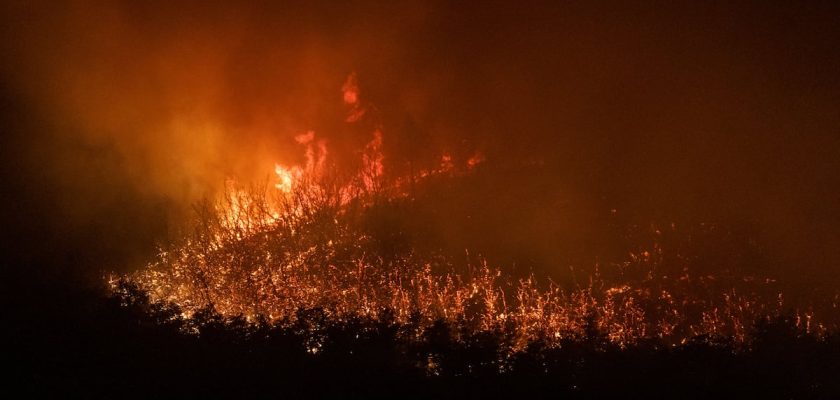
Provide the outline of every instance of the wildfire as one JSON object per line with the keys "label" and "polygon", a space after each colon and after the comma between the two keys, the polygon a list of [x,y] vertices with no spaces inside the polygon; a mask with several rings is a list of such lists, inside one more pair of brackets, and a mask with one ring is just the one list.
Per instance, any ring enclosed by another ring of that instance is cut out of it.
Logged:
{"label": "wildfire", "polygon": [[275,184],[275,187],[283,192],[287,193],[291,193],[293,187],[295,183],[302,175],[302,171],[298,168],[287,168],[282,166],[278,164],[275,164],[275,172],[278,178],[279,182]]}
{"label": "wildfire", "polygon": [[[140,271],[122,278],[147,291],[153,300],[174,303],[188,316],[208,307],[226,317],[267,318],[279,323],[294,321],[299,310],[322,309],[330,319],[345,320],[357,315],[377,319],[388,309],[399,324],[418,319],[427,328],[440,319],[473,332],[506,331],[513,337],[512,350],[522,349],[537,339],[558,347],[564,340],[581,340],[598,331],[616,345],[625,346],[650,337],[677,344],[695,336],[726,337],[745,344],[751,324],[759,318],[782,313],[783,300],[764,301],[752,291],[728,291],[699,295],[689,287],[688,273],[674,278],[653,274],[663,261],[662,247],[638,251],[620,270],[636,270],[643,279],[608,281],[596,273],[586,286],[567,289],[555,284],[540,284],[534,276],[514,282],[482,261],[459,268],[437,258],[425,258],[411,251],[387,257],[378,255],[375,240],[358,225],[377,204],[365,200],[379,195],[390,201],[406,201],[402,188],[407,178],[385,179],[382,129],[376,128],[362,153],[359,171],[339,183],[327,179],[327,143],[310,130],[294,138],[304,149],[306,164],[293,166],[275,165],[277,196],[258,190],[246,191],[232,186],[224,200],[202,209],[193,234],[160,253],[155,261]],[[421,171],[410,180],[462,170],[467,173],[485,160],[478,151],[459,166],[451,154],[442,154],[438,168]],[[355,75],[350,75],[343,88],[343,99],[353,115],[364,115]],[[823,334],[827,329],[810,314],[802,314],[802,326],[810,333]],[[110,281],[116,290],[119,281]]]}
{"label": "wildfire", "polygon": [[364,188],[370,191],[377,189],[384,172],[382,148],[382,134],[380,130],[376,130],[373,135],[373,139],[367,144],[363,156],[363,165],[362,176]]}
{"label": "wildfire", "polygon": [[[155,300],[177,304],[187,317],[209,307],[226,317],[244,316],[246,320],[268,319],[277,323],[293,323],[299,310],[320,309],[336,321],[346,321],[357,315],[378,320],[387,309],[396,323],[420,322],[421,330],[442,319],[469,332],[507,332],[512,336],[511,351],[521,350],[537,339],[556,347],[568,340],[583,340],[598,331],[610,343],[623,347],[651,337],[672,344],[684,343],[692,337],[728,338],[739,344],[747,344],[751,325],[758,319],[781,314],[785,305],[780,295],[767,302],[752,290],[714,292],[702,282],[715,282],[702,276],[690,283],[686,274],[672,278],[652,275],[664,258],[661,247],[642,251],[620,267],[622,272],[635,271],[643,280],[608,280],[597,273],[586,286],[567,289],[552,283],[544,286],[533,276],[513,282],[482,260],[459,271],[456,266],[408,252],[387,258],[377,256],[375,240],[356,225],[376,204],[348,209],[344,188],[333,190],[307,178],[304,169],[301,176],[293,175],[279,202],[271,202],[265,193],[234,191],[228,201],[219,203],[200,213],[196,231],[187,240],[161,253],[148,268],[123,278],[141,287]],[[806,333],[822,335],[829,331],[824,324],[814,322],[813,313],[803,313],[797,317]],[[362,180],[359,194],[351,200],[362,200],[370,183]],[[112,281],[112,287],[118,288],[118,281]]]}
{"label": "wildfire", "polygon": [[356,73],[349,75],[342,88],[344,104],[349,108],[348,114],[346,118],[346,122],[355,122],[360,120],[366,113],[366,109],[360,105],[359,98],[359,90]]}
{"label": "wildfire", "polygon": [[315,131],[309,131],[295,137],[296,143],[306,146],[306,163],[304,167],[298,166],[286,167],[279,164],[275,164],[275,170],[278,180],[275,187],[285,193],[291,193],[295,185],[306,175],[316,177],[323,173],[327,154],[326,142],[322,140],[315,141]]}

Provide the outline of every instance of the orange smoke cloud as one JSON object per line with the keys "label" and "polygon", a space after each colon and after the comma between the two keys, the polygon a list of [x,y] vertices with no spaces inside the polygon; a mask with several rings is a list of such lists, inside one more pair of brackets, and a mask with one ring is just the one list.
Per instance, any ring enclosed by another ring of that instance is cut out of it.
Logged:
{"label": "orange smoke cloud", "polygon": [[[188,204],[221,189],[227,176],[250,182],[268,179],[273,163],[293,165],[323,162],[329,137],[350,136],[339,113],[347,106],[354,121],[364,116],[356,74],[347,75],[373,51],[362,44],[374,33],[360,30],[361,21],[323,21],[306,6],[201,6],[198,15],[192,5],[115,3],[104,5],[72,1],[57,8],[25,4],[5,4],[4,23],[19,39],[0,42],[5,54],[15,54],[2,69],[5,84],[29,98],[45,116],[67,128],[60,135],[84,147],[107,148],[120,163],[106,168],[107,172],[145,192]],[[67,148],[57,148],[51,157],[65,171],[78,170],[77,175],[87,174],[87,167],[66,158]],[[343,26],[360,32],[351,39],[333,41],[325,26]],[[405,27],[384,20],[377,29],[400,38]],[[332,142],[333,151],[358,152],[350,140]],[[322,142],[300,143],[315,133]],[[303,161],[297,144],[308,146]],[[411,7],[400,7],[409,16],[418,10]],[[338,87],[344,92],[341,97],[334,95]],[[381,48],[376,51],[394,52],[393,48]]]}

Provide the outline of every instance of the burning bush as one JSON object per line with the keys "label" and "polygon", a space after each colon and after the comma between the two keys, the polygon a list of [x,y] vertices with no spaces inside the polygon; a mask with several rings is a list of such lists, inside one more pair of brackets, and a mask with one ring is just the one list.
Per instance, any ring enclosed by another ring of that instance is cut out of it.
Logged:
{"label": "burning bush", "polygon": [[[469,265],[456,265],[443,256],[420,254],[409,246],[398,246],[367,230],[380,215],[380,209],[401,204],[409,210],[413,199],[399,195],[398,185],[352,177],[343,181],[327,174],[315,175],[310,167],[275,189],[267,185],[243,189],[230,182],[222,200],[198,205],[191,235],[160,250],[155,261],[139,272],[112,280],[115,289],[121,281],[136,285],[155,301],[177,305],[187,320],[208,309],[227,319],[240,318],[250,322],[265,320],[275,324],[295,324],[302,310],[320,310],[324,317],[338,323],[360,317],[375,320],[384,318],[397,325],[416,326],[412,332],[402,332],[405,340],[419,340],[438,320],[452,327],[456,338],[493,331],[509,337],[509,350],[522,350],[537,340],[556,347],[565,341],[583,341],[598,337],[606,344],[623,347],[648,340],[674,345],[699,337],[742,345],[747,344],[754,321],[780,316],[784,305],[781,298],[768,298],[759,293],[768,289],[755,282],[736,287],[721,287],[715,276],[690,276],[690,258],[671,253],[660,244],[634,255],[624,264],[609,267],[610,273],[595,272],[584,286],[565,288],[552,282],[542,283],[532,276],[516,281],[481,260]],[[827,328],[812,319],[812,313],[798,313],[796,326],[805,334],[823,335]],[[680,266],[680,274],[665,275]]]}
{"label": "burning bush", "polygon": [[[404,340],[422,340],[426,331],[440,321],[451,327],[456,339],[492,332],[506,337],[507,350],[521,350],[538,341],[554,348],[567,341],[596,341],[621,347],[652,340],[670,347],[701,336],[711,342],[747,344],[754,322],[780,316],[785,306],[782,295],[765,280],[732,275],[702,275],[691,270],[701,251],[690,249],[691,239],[668,241],[657,227],[652,242],[633,251],[626,262],[597,268],[587,283],[564,286],[534,278],[513,279],[479,258],[458,266],[448,258],[414,248],[387,220],[390,209],[411,214],[416,191],[432,180],[470,175],[484,159],[480,152],[460,160],[443,153],[440,164],[399,177],[385,175],[382,131],[377,123],[353,173],[339,174],[328,166],[326,142],[310,131],[294,138],[305,148],[306,164],[298,166],[275,165],[276,183],[244,188],[230,181],[222,198],[197,205],[191,232],[180,240],[162,247],[155,260],[139,272],[111,279],[113,289],[134,284],[156,302],[176,305],[187,320],[205,312],[229,319],[239,318],[248,322],[265,321],[282,325],[295,324],[302,311],[317,310],[328,320],[339,323],[359,317],[415,327],[402,333]],[[358,88],[352,75],[343,88],[350,124],[370,114],[358,98]],[[795,312],[795,326],[804,334],[824,335],[830,328],[814,319],[812,311]],[[716,228],[703,226],[700,237]],[[678,232],[674,225],[662,231]]]}

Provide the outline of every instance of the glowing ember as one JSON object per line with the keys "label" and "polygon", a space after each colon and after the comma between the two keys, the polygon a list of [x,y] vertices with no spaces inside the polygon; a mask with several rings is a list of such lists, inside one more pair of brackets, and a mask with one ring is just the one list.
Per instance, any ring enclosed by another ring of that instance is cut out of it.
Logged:
{"label": "glowing ember", "polygon": [[[521,350],[536,339],[557,347],[565,340],[583,340],[596,332],[618,346],[626,346],[651,337],[676,345],[699,335],[730,338],[739,344],[748,343],[750,327],[757,320],[781,314],[785,305],[778,292],[769,302],[755,294],[758,290],[712,289],[716,276],[690,276],[687,267],[671,278],[657,275],[664,258],[662,246],[639,250],[618,270],[643,279],[605,279],[596,271],[587,285],[566,289],[552,283],[545,286],[532,277],[514,282],[483,262],[458,268],[438,258],[423,258],[411,250],[383,257],[376,242],[361,226],[378,205],[372,197],[390,202],[411,201],[405,198],[404,183],[435,175],[470,171],[485,160],[478,151],[459,166],[452,154],[442,154],[438,168],[386,181],[382,129],[375,129],[362,153],[358,171],[343,180],[326,179],[327,145],[312,130],[294,137],[297,143],[305,147],[305,166],[275,166],[277,196],[258,190],[245,191],[231,183],[223,201],[200,210],[194,234],[162,251],[149,267],[123,278],[148,292],[153,300],[174,303],[188,316],[208,307],[226,317],[243,316],[250,321],[263,317],[276,322],[292,322],[299,310],[320,309],[329,317],[340,321],[359,316],[377,319],[388,309],[397,323],[419,320],[422,328],[442,319],[469,332],[505,331],[512,336],[511,350]],[[799,312],[796,319],[806,333],[822,335],[829,329],[810,312]],[[344,102],[358,112],[358,87],[352,74],[343,87]],[[308,350],[314,354],[320,350],[316,342]],[[118,291],[119,280],[111,279],[111,286]],[[436,360],[429,359],[429,368],[436,369]]]}
{"label": "glowing ember", "polygon": [[[672,279],[650,273],[661,268],[662,247],[645,250],[621,267],[623,272],[633,271],[644,279],[607,281],[598,274],[590,278],[588,285],[568,290],[554,284],[540,285],[534,277],[512,282],[482,261],[458,274],[455,266],[422,258],[410,252],[386,259],[376,256],[376,243],[356,223],[376,204],[348,209],[341,200],[342,193],[305,179],[291,182],[291,191],[278,202],[272,202],[264,193],[237,191],[229,199],[199,214],[195,233],[180,244],[160,252],[158,259],[144,270],[123,278],[148,292],[153,300],[177,304],[187,317],[208,307],[224,316],[258,320],[260,316],[279,323],[293,323],[299,310],[318,309],[339,322],[358,316],[377,319],[388,309],[397,323],[420,322],[420,327],[429,327],[440,319],[469,332],[505,331],[512,335],[511,351],[520,350],[537,339],[558,347],[564,340],[583,340],[596,332],[622,348],[650,337],[677,345],[694,337],[727,338],[738,344],[747,344],[752,323],[760,319],[780,315],[786,306],[780,295],[770,302],[755,293],[758,287],[743,291],[732,288],[718,293],[703,282],[715,282],[707,277],[692,278],[692,286],[688,286],[688,273]],[[824,335],[828,328],[815,320],[812,312],[798,313],[800,329],[810,334]],[[113,289],[119,289],[119,280],[111,280]],[[315,344],[310,349],[313,354],[319,350]]]}
{"label": "glowing ember", "polygon": [[483,154],[479,152],[477,152],[467,160],[467,167],[471,170],[480,164],[485,160]]}

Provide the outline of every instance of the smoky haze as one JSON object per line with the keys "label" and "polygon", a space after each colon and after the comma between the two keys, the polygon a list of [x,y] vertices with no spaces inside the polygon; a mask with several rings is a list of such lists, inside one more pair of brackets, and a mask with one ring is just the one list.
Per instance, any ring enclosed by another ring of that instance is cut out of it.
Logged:
{"label": "smoky haze", "polygon": [[2,6],[2,103],[5,222],[9,246],[23,266],[52,261],[81,274],[136,268],[152,255],[155,241],[164,240],[195,202],[220,190],[226,178],[267,180],[275,163],[302,163],[303,153],[293,136],[311,130],[327,141],[333,158],[354,157],[369,139],[369,126],[344,124],[341,86],[352,72],[358,79],[361,101],[374,106],[384,134],[386,169],[397,172],[410,160],[432,159],[445,151],[461,157],[480,150],[487,159],[475,179],[442,195],[421,222],[439,244],[450,249],[472,248],[505,267],[533,269],[566,279],[569,265],[588,266],[617,247],[609,227],[674,222],[680,224],[718,223],[746,232],[767,250],[766,271],[804,289],[819,282],[837,285],[840,254],[840,67],[840,13],[836,5],[747,3],[726,7],[708,5],[631,7],[587,2],[566,5],[489,3],[480,7],[439,2],[390,4],[386,2],[260,3],[220,6],[196,2],[123,2],[107,4],[8,2]]}

